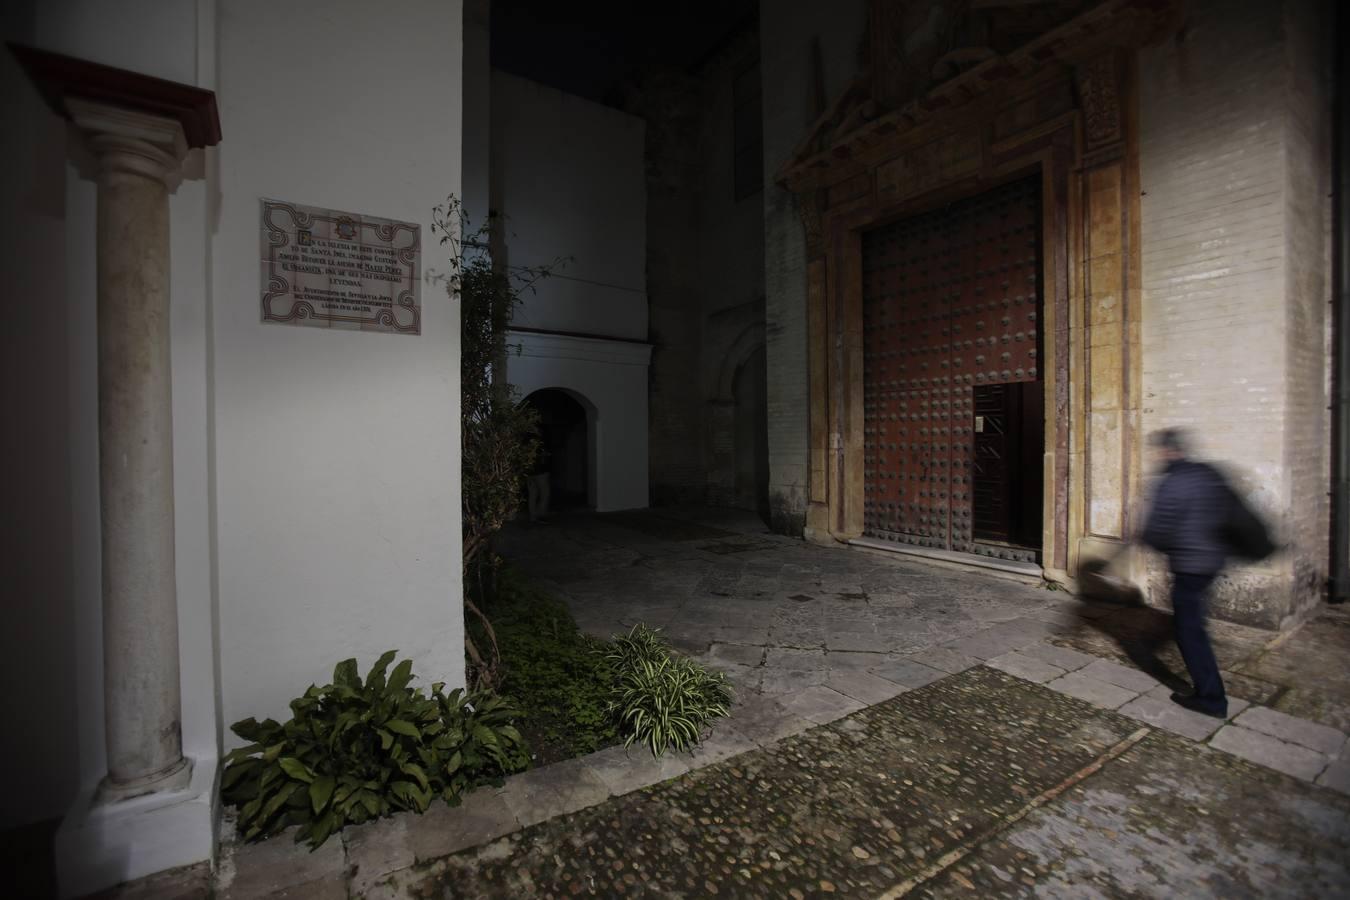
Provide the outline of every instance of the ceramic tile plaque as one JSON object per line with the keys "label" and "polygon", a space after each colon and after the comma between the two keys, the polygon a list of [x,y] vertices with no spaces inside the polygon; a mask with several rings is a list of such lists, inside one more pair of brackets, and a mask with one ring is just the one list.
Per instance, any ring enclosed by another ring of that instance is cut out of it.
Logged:
{"label": "ceramic tile plaque", "polygon": [[420,335],[420,225],[371,216],[264,199],[261,203],[261,298],[263,322]]}

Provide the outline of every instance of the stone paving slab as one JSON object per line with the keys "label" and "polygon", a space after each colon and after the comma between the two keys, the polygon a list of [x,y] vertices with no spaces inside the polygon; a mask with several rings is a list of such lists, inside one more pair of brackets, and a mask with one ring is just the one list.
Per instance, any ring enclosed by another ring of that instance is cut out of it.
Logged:
{"label": "stone paving slab", "polygon": [[1280,709],[1305,718],[1315,718],[1310,713],[1321,713],[1335,718],[1327,720],[1316,719],[1343,731],[1350,730],[1350,720],[1337,720],[1342,714],[1350,718],[1350,665],[1328,665],[1328,660],[1350,660],[1350,609],[1346,605],[1324,606],[1317,617],[1302,626],[1295,635],[1270,647],[1236,667],[1238,672],[1300,691],[1314,692],[1303,710],[1289,709],[1278,703]]}
{"label": "stone paving slab", "polygon": [[1284,713],[1264,707],[1251,707],[1234,719],[1234,724],[1302,746],[1328,756],[1336,756],[1347,741],[1346,734],[1336,729],[1294,717]]}
{"label": "stone paving slab", "polygon": [[786,697],[782,701],[782,706],[789,712],[816,724],[827,724],[868,705],[826,686],[814,686]]}
{"label": "stone paving slab", "polygon": [[[345,827],[339,839],[345,844],[347,865],[352,893],[359,895],[371,890],[391,872],[412,866],[418,861],[408,833],[411,816],[400,815],[360,825]],[[435,858],[463,848],[468,845],[455,846],[451,843],[447,849],[432,853],[427,858]],[[443,807],[438,803],[425,814],[436,816]],[[498,838],[504,831],[491,836],[487,840]]]}
{"label": "stone paving slab", "polygon": [[691,769],[723,761],[759,748],[759,744],[737,728],[734,720],[722,720],[713,729],[688,755],[688,764]]}
{"label": "stone paving slab", "polygon": [[1013,651],[987,661],[986,665],[1023,679],[1037,683],[1049,682],[1065,674],[1064,669],[1017,651]]}
{"label": "stone paving slab", "polygon": [[1350,796],[1350,758],[1341,758],[1333,761],[1317,779],[1317,784]]}
{"label": "stone paving slab", "polygon": [[811,728],[812,722],[785,709],[778,699],[770,696],[748,698],[733,709],[730,724],[740,733],[762,747]]}
{"label": "stone paving slab", "polygon": [[1237,697],[1255,705],[1267,705],[1285,690],[1279,685],[1235,672],[1221,670],[1220,674],[1225,686],[1226,693],[1231,697]]}
{"label": "stone paving slab", "polygon": [[1327,766],[1329,758],[1324,755],[1295,744],[1288,743],[1263,733],[1232,724],[1225,726],[1216,733],[1210,742],[1210,746],[1306,781],[1313,781]]}
{"label": "stone paving slab", "polygon": [[403,818],[410,848],[417,861],[422,862],[489,841],[518,829],[521,824],[500,792],[491,788],[481,788],[465,795],[459,807],[451,807],[445,804],[435,804],[422,816],[406,815],[395,818]]}
{"label": "stone paving slab", "polygon": [[821,685],[829,678],[829,670],[824,668],[805,670],[793,670],[765,667],[760,677],[760,690],[766,695],[780,696],[804,690],[810,687]]}
{"label": "stone paving slab", "polygon": [[1078,651],[1048,643],[1042,642],[1027,646],[1020,651],[1023,654],[1043,661],[1066,671],[1076,671],[1095,662],[1097,658]]}
{"label": "stone paving slab", "polygon": [[683,774],[689,770],[689,763],[678,755],[667,754],[660,758],[653,758],[649,752],[637,747],[630,748],[615,746],[584,757],[585,766],[603,782],[611,794],[616,796],[639,790]]}
{"label": "stone paving slab", "polygon": [[1158,680],[1134,667],[1107,660],[1098,659],[1092,662],[1081,670],[1081,675],[1118,686],[1136,693],[1143,693],[1158,686]]}
{"label": "stone paving slab", "polygon": [[576,758],[522,773],[509,779],[499,793],[507,807],[521,825],[526,826],[602,802],[612,794],[603,778],[586,764],[585,758]]}
{"label": "stone paving slab", "polygon": [[1281,686],[1279,695],[1269,702],[1272,707],[1297,717],[1333,727],[1344,732],[1350,733],[1350,697],[1336,693],[1333,686],[1328,686],[1328,691],[1301,681],[1297,686]]}
{"label": "stone paving slab", "polygon": [[908,658],[946,673],[955,674],[980,664],[980,660],[945,647],[935,647],[917,652],[908,654]]}
{"label": "stone paving slab", "polygon": [[858,701],[865,705],[871,705],[885,701],[909,689],[895,682],[865,671],[841,670],[832,670],[827,681],[826,686]]}
{"label": "stone paving slab", "polygon": [[729,663],[738,665],[757,666],[764,662],[764,646],[738,644],[712,643],[705,660],[711,664]]}
{"label": "stone paving slab", "polygon": [[764,651],[764,661],[766,666],[798,671],[805,671],[828,668],[825,651],[821,649],[804,649],[771,647]]}
{"label": "stone paving slab", "polygon": [[890,654],[884,654],[873,652],[851,651],[833,651],[826,654],[826,662],[832,673],[848,671],[868,671],[895,658]]}
{"label": "stone paving slab", "polygon": [[918,688],[938,680],[946,676],[944,672],[922,664],[909,659],[899,659],[873,669],[876,675],[908,688]]}
{"label": "stone paving slab", "polygon": [[1115,685],[1088,677],[1079,672],[1072,672],[1045,684],[1048,688],[1105,709],[1116,709],[1138,696],[1133,692]]}
{"label": "stone paving slab", "polygon": [[977,658],[983,661],[1000,656],[1010,651],[1017,650],[1039,641],[1040,635],[1019,626],[1020,621],[989,628],[943,645],[946,648],[960,654]]}
{"label": "stone paving slab", "polygon": [[[1224,725],[1224,720],[1198,713],[1180,706],[1168,698],[1149,695],[1144,695],[1120,707],[1118,712],[1148,724],[1197,741],[1205,740]],[[1245,701],[1230,697],[1228,713],[1230,717],[1240,712],[1246,705]]]}
{"label": "stone paving slab", "polygon": [[342,839],[336,835],[312,852],[307,844],[297,844],[294,839],[297,828],[291,828],[265,841],[245,844],[226,840],[217,881],[217,896],[225,900],[265,897],[286,889],[311,883],[321,884],[337,879],[345,879],[345,854]]}

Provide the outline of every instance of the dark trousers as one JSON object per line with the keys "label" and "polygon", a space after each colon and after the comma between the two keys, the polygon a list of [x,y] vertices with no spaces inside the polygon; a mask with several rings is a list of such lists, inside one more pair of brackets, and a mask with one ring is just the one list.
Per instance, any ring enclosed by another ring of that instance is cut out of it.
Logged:
{"label": "dark trousers", "polygon": [[1216,578],[1217,574],[1198,574],[1176,573],[1174,577],[1172,596],[1174,636],[1190,676],[1196,697],[1207,705],[1219,710],[1226,706],[1226,694],[1205,625],[1206,613],[1206,593]]}

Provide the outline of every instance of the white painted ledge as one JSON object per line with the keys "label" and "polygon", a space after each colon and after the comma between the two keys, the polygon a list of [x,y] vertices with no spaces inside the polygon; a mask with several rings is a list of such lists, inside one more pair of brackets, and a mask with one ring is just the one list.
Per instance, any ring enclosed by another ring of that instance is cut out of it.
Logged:
{"label": "white painted ledge", "polygon": [[214,759],[194,759],[191,781],[185,790],[151,794],[112,804],[94,804],[95,786],[82,792],[56,834],[55,849],[59,889],[61,898],[79,897],[163,871],[213,859],[217,842],[218,808],[216,788],[218,761]]}

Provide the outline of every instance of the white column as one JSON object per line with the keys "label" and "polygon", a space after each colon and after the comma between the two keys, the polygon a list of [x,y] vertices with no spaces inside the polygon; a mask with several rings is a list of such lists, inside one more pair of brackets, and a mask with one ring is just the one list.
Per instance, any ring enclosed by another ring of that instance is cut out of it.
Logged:
{"label": "white column", "polygon": [[108,772],[100,793],[106,801],[184,786],[190,774],[182,754],[177,607],[175,580],[169,305],[169,192],[187,148],[178,121],[69,98],[67,108],[97,159],[97,256],[100,486],[102,545],[105,720]]}

